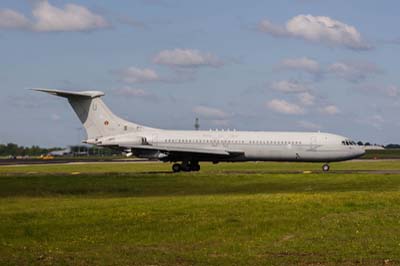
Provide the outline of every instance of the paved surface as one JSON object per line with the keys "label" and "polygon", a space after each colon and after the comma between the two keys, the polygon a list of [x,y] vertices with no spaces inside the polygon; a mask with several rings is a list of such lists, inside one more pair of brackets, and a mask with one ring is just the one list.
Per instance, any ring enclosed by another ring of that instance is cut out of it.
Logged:
{"label": "paved surface", "polygon": [[114,162],[118,163],[127,162],[147,162],[150,160],[144,159],[54,159],[50,160],[34,159],[0,159],[0,166],[15,165],[29,165],[50,164],[59,164],[80,163],[91,163]]}
{"label": "paved surface", "polygon": [[[78,159],[69,159],[57,158],[52,160],[30,159],[0,159],[0,166],[19,166],[36,165],[59,164],[81,164],[110,163],[149,163],[160,162],[158,161],[152,161],[145,159],[136,159],[138,158],[130,159]],[[229,170],[223,171],[217,171],[219,172],[229,174],[296,174],[301,174],[322,173],[322,170],[308,170],[304,171],[298,170],[279,171],[279,170],[272,171],[266,170],[256,171],[238,170],[240,171]],[[332,168],[328,173],[333,174],[349,174],[353,173],[378,174],[400,174],[400,170],[365,170],[361,169],[351,170],[336,170]],[[375,159],[373,160],[353,160],[358,162],[363,161],[389,161],[400,161],[399,159]],[[157,173],[155,172],[149,172],[152,173]]]}

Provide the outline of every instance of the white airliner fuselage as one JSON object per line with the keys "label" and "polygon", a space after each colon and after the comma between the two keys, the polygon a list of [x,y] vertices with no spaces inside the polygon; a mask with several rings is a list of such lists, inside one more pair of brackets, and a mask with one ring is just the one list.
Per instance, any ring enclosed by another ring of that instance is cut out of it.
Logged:
{"label": "white airliner fuselage", "polygon": [[198,171],[200,168],[199,161],[210,161],[215,163],[223,161],[229,162],[248,161],[287,161],[310,162],[324,162],[323,171],[329,170],[328,162],[348,160],[359,157],[365,153],[364,149],[349,139],[335,134],[315,132],[270,132],[217,130],[201,131],[167,130],[146,127],[126,121],[114,115],[100,99],[105,93],[95,91],[75,92],[41,89],[36,90],[67,98],[83,124],[89,137],[85,142],[91,144],[119,149],[129,156],[133,154],[139,157],[155,159],[172,162],[182,162],[182,164],[175,163],[172,171]]}

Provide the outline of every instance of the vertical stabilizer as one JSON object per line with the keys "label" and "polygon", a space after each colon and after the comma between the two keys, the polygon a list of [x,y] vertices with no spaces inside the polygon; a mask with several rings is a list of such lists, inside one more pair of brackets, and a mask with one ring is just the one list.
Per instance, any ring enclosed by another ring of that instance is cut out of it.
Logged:
{"label": "vertical stabilizer", "polygon": [[48,93],[57,96],[67,98],[70,104],[79,118],[86,131],[88,139],[96,139],[102,137],[116,135],[133,132],[142,131],[149,128],[124,120],[112,113],[111,111],[100,98],[105,93],[97,91],[88,91],[78,92],[42,89],[34,89],[34,90]]}

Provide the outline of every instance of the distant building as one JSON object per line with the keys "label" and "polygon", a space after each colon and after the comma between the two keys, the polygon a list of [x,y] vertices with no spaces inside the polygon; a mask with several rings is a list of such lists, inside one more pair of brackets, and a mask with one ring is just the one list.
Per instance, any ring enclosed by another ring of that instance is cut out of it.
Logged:
{"label": "distant building", "polygon": [[382,146],[378,145],[368,145],[364,146],[364,149],[367,150],[382,150],[386,149]]}
{"label": "distant building", "polygon": [[63,156],[71,155],[72,153],[71,148],[69,147],[63,150],[57,150],[49,152],[48,156],[49,155],[54,156],[56,157]]}

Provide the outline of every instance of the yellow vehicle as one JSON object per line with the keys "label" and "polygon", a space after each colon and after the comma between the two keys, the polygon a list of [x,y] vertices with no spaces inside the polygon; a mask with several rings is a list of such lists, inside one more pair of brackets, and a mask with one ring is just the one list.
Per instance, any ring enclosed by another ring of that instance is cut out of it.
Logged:
{"label": "yellow vehicle", "polygon": [[54,158],[54,156],[48,155],[42,155],[41,158],[43,160],[53,160]]}

